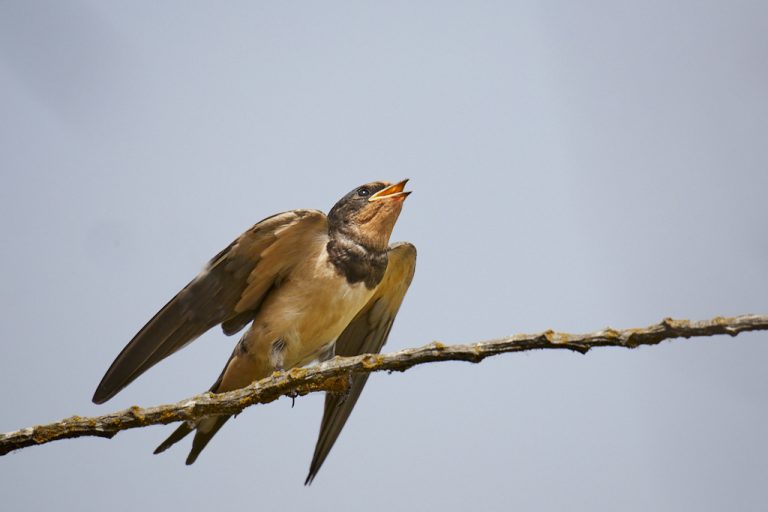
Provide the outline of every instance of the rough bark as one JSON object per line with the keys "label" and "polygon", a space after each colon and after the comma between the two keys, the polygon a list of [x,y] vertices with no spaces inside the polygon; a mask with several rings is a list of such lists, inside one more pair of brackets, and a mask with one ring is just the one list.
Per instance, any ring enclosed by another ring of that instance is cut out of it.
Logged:
{"label": "rough bark", "polygon": [[110,438],[124,430],[151,425],[193,420],[210,415],[235,414],[254,404],[271,402],[282,396],[298,396],[318,391],[345,393],[348,388],[351,374],[384,371],[403,371],[420,364],[442,361],[465,361],[477,363],[487,357],[503,353],[545,349],[563,349],[584,353],[593,348],[607,346],[633,348],[643,345],[655,345],[666,339],[704,337],[724,334],[735,336],[742,332],[768,330],[768,315],[745,315],[731,318],[718,317],[702,321],[674,320],[669,318],[648,327],[617,330],[610,328],[587,334],[570,334],[547,331],[537,334],[522,334],[470,344],[447,345],[437,342],[418,348],[409,349],[387,354],[368,354],[352,357],[338,357],[316,366],[275,373],[240,390],[219,394],[206,393],[176,403],[147,408],[134,407],[97,417],[85,417],[73,416],[54,423],[29,427],[0,435],[0,456],[21,448],[62,439],[89,436]]}

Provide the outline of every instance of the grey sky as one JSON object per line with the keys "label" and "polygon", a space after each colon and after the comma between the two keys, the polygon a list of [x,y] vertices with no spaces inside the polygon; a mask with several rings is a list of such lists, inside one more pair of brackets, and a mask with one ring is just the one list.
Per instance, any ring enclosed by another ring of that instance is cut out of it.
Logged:
{"label": "grey sky", "polygon": [[[175,401],[204,390],[215,380],[235,341],[216,330],[153,369],[103,407],[90,404],[91,394],[112,359],[137,330],[217,252],[248,226],[271,214],[301,206],[326,210],[348,190],[369,180],[411,178],[412,190],[393,237],[414,242],[420,251],[417,273],[385,350],[439,341],[454,343],[546,329],[578,331],[649,324],[667,316],[687,318],[767,312],[768,244],[766,237],[768,170],[768,2],[581,2],[53,2],[5,1],[0,3],[0,261],[2,268],[0,340],[1,432],[65,417]],[[451,362],[373,378],[313,487],[302,487],[323,408],[320,395],[250,409],[226,426],[194,466],[185,468],[186,445],[154,457],[151,452],[172,427],[156,427],[123,433],[112,440],[81,439],[28,449],[0,459],[0,490],[6,510],[133,510],[139,503],[192,510],[241,507],[262,510],[333,506],[337,510],[565,510],[763,510],[768,494],[766,334],[755,334],[624,351],[602,349],[586,355],[545,352],[500,357],[475,366]]]}

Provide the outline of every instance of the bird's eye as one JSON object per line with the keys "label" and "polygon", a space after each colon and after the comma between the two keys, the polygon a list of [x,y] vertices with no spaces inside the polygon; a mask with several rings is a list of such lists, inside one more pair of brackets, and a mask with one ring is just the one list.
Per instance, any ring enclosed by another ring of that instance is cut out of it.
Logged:
{"label": "bird's eye", "polygon": [[358,189],[358,196],[362,197],[366,197],[370,195],[370,191],[366,188],[364,187],[362,187]]}

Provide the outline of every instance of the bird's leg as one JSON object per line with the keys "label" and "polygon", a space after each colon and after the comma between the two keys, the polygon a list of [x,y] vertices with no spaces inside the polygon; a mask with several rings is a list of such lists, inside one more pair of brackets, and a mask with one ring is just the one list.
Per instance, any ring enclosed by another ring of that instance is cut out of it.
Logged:
{"label": "bird's leg", "polygon": [[[272,343],[269,355],[269,361],[274,370],[279,371],[284,371],[284,367],[286,348],[287,348],[284,339],[278,338]],[[298,395],[297,391],[294,391],[288,395],[292,400],[292,409],[295,404],[295,400]]]}
{"label": "bird's leg", "polygon": [[269,361],[274,370],[279,371],[283,371],[284,367],[286,348],[286,343],[282,338],[278,338],[271,344],[271,348],[269,354]]}
{"label": "bird's leg", "polygon": [[320,362],[324,362],[334,357],[335,355],[335,339],[333,342],[329,343],[322,347],[318,354],[317,359]]}

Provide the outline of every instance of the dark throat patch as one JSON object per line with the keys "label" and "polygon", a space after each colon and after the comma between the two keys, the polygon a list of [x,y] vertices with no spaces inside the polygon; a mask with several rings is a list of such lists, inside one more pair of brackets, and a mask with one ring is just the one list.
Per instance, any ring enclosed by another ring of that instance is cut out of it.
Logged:
{"label": "dark throat patch", "polygon": [[383,278],[388,264],[388,250],[386,249],[380,251],[366,247],[342,235],[331,238],[326,247],[331,262],[339,273],[344,276],[349,284],[364,282],[366,288],[371,289],[375,288]]}

